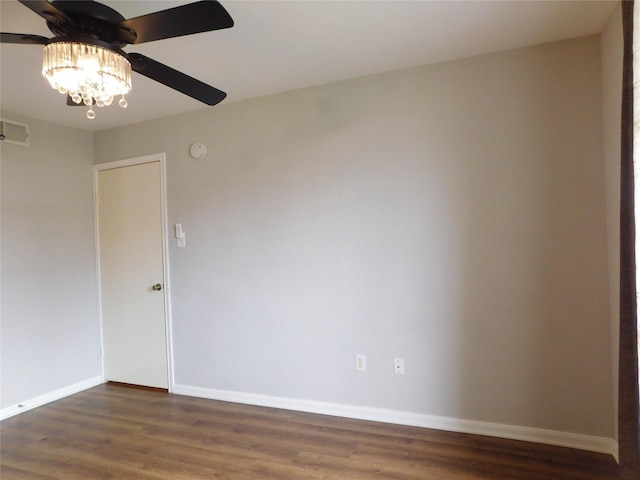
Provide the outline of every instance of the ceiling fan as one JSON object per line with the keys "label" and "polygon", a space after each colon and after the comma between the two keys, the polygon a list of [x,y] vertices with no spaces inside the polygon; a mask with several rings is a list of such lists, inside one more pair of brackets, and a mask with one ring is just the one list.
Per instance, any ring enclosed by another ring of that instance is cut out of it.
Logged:
{"label": "ceiling fan", "polygon": [[115,96],[120,96],[119,106],[126,107],[125,95],[131,90],[131,70],[191,97],[208,105],[214,105],[226,98],[226,93],[139,53],[126,53],[121,49],[129,44],[138,44],[232,27],[235,23],[222,5],[214,0],[204,0],[128,19],[110,7],[94,1],[72,0],[17,0],[22,4],[44,18],[54,37],[50,38],[32,34],[0,33],[0,43],[44,45],[42,74],[54,88],[66,95],[68,105],[88,105],[88,118],[94,118],[93,105],[102,106],[110,105]]}

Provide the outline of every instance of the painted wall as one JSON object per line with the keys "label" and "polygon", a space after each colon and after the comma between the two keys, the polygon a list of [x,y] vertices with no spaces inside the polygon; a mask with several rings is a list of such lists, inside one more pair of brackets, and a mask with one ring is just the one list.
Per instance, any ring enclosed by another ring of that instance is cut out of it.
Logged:
{"label": "painted wall", "polygon": [[[170,253],[172,308],[176,383],[205,388],[370,407],[611,437],[613,433],[611,360],[602,129],[600,44],[594,36],[320,86],[97,133],[94,138],[96,163],[165,151],[168,159],[169,223],[183,223],[188,246],[179,250],[173,241]],[[209,152],[203,160],[190,159],[187,148],[195,141],[206,142]],[[354,371],[355,353],[367,354],[367,372]],[[405,358],[406,375],[393,375],[393,357]]]}
{"label": "painted wall", "polygon": [[608,257],[609,269],[609,285],[612,352],[612,382],[614,413],[614,438],[617,438],[618,363],[619,345],[619,310],[620,244],[620,192],[621,110],[623,53],[622,8],[618,4],[601,35],[603,94],[603,136],[606,191]]}
{"label": "painted wall", "polygon": [[27,123],[30,128],[30,147],[0,142],[1,172],[1,330],[1,389],[0,406],[5,409],[101,375],[94,241],[92,172],[93,142],[91,133],[54,125],[4,111],[1,117]]}

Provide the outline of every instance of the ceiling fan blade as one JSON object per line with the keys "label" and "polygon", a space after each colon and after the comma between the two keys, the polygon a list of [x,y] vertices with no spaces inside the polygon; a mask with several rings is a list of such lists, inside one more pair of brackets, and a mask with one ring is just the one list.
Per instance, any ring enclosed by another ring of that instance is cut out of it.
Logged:
{"label": "ceiling fan blade", "polygon": [[130,53],[126,55],[130,61],[133,70],[147,77],[204,103],[208,105],[214,105],[220,102],[226,97],[226,93],[174,69],[138,53]]}
{"label": "ceiling fan blade", "polygon": [[52,4],[45,0],[18,0],[19,2],[39,15],[49,22],[58,25],[62,23],[66,23],[71,25],[75,25],[75,22],[64,13]]}
{"label": "ceiling fan blade", "polygon": [[33,44],[44,45],[49,43],[49,39],[38,35],[27,34],[5,33],[0,33],[0,43],[28,44]]}
{"label": "ceiling fan blade", "polygon": [[137,44],[169,38],[233,27],[234,23],[232,18],[221,4],[214,0],[205,0],[161,11],[122,21],[119,25],[119,39],[128,43]]}

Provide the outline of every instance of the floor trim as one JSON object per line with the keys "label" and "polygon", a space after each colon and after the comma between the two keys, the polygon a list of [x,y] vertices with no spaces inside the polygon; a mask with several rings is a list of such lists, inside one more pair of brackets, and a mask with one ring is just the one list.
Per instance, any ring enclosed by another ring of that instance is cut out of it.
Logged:
{"label": "floor trim", "polygon": [[0,421],[25,412],[32,409],[88,389],[104,383],[101,376],[97,376],[85,380],[62,388],[33,398],[5,408],[0,410]]}
{"label": "floor trim", "polygon": [[[376,408],[288,398],[221,390],[185,385],[174,385],[172,391],[176,394],[246,404],[365,420],[481,435],[566,447],[612,455],[617,459],[617,443],[613,439],[566,432],[453,418]],[[0,410],[0,421],[5,419],[104,383],[102,377],[97,376],[48,393]]]}
{"label": "floor trim", "polygon": [[572,448],[599,453],[614,455],[616,443],[613,439],[602,437],[528,427],[501,424],[406,412],[384,409],[278,397],[214,389],[185,385],[174,385],[172,391],[175,394],[232,402],[351,418],[465,433],[489,436]]}

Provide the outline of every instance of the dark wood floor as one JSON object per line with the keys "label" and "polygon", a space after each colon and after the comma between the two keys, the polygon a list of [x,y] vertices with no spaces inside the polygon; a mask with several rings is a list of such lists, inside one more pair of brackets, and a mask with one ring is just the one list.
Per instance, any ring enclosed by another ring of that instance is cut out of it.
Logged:
{"label": "dark wood floor", "polygon": [[5,420],[1,424],[0,477],[4,480],[90,480],[97,479],[148,480],[234,479],[243,480],[271,479],[356,480],[360,479],[433,480],[585,479],[604,480],[616,478],[615,461],[609,456],[562,448],[499,439],[227,403],[142,390],[106,384]]}

